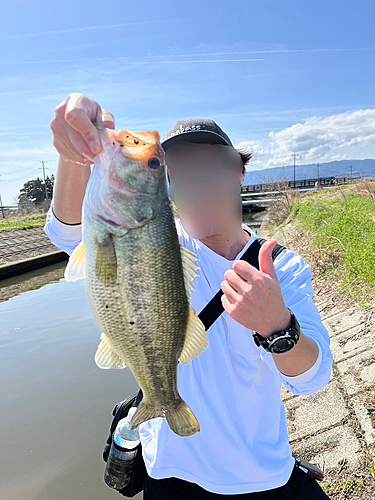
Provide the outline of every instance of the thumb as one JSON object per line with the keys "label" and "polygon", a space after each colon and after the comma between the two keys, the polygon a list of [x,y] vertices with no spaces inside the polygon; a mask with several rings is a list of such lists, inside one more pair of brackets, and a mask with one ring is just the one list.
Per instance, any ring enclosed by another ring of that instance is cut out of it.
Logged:
{"label": "thumb", "polygon": [[272,252],[278,240],[273,239],[269,240],[262,245],[259,254],[259,267],[260,271],[265,273],[269,275],[273,278],[277,278],[277,276],[272,257]]}

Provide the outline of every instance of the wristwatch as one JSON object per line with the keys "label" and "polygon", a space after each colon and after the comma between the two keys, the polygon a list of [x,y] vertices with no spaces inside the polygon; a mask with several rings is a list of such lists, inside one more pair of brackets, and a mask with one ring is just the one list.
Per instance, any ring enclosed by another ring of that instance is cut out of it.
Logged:
{"label": "wristwatch", "polygon": [[265,350],[274,354],[278,354],[287,352],[293,348],[297,343],[300,337],[301,331],[300,325],[297,319],[292,311],[288,308],[291,314],[292,324],[290,328],[286,330],[283,330],[273,333],[270,337],[266,338],[263,337],[259,334],[257,332],[253,333],[254,342],[258,347],[262,346]]}

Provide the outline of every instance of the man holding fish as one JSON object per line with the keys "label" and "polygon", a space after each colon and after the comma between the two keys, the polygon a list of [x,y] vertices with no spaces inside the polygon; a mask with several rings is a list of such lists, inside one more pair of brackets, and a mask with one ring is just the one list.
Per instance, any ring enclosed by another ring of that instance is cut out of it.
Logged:
{"label": "man holding fish", "polygon": [[[201,498],[288,499],[327,498],[316,481],[308,477],[296,467],[288,437],[285,412],[280,393],[282,383],[295,395],[310,394],[322,389],[331,379],[332,357],[329,337],[314,303],[310,266],[296,253],[284,248],[273,261],[272,254],[277,242],[271,239],[259,248],[259,270],[241,258],[258,237],[242,223],[240,192],[246,164],[252,154],[236,150],[228,136],[212,119],[179,120],[167,133],[160,145],[158,132],[115,132],[114,117],[93,100],[81,94],[71,94],[57,108],[51,124],[55,146],[60,154],[55,180],[54,193],[45,228],[52,242],[71,256],[66,271],[66,279],[86,278],[86,290],[97,321],[103,333],[94,361],[102,368],[130,368],[143,391],[143,400],[130,424],[139,430],[148,477],[144,491],[144,499]],[[222,290],[221,302],[224,311],[207,332],[197,315],[218,291]],[[179,216],[174,222],[170,197],[175,201]]]}

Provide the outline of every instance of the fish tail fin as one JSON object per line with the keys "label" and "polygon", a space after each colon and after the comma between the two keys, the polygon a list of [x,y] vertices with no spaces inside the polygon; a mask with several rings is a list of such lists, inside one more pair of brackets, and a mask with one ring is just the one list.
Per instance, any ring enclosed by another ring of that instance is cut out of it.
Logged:
{"label": "fish tail fin", "polygon": [[132,418],[129,425],[130,429],[132,430],[139,426],[141,423],[157,417],[165,417],[172,431],[181,436],[190,436],[201,430],[199,424],[194,414],[185,402],[181,398],[176,405],[165,410],[149,406],[143,400]]}
{"label": "fish tail fin", "polygon": [[167,410],[165,416],[168,423],[173,432],[181,436],[190,436],[201,430],[199,424],[194,414],[187,404],[181,399],[180,400],[177,405],[172,407]]}
{"label": "fish tail fin", "polygon": [[133,430],[138,427],[141,423],[145,422],[153,418],[160,417],[164,417],[164,413],[162,409],[153,407],[149,405],[143,400],[138,407],[131,420],[129,426],[130,429]]}

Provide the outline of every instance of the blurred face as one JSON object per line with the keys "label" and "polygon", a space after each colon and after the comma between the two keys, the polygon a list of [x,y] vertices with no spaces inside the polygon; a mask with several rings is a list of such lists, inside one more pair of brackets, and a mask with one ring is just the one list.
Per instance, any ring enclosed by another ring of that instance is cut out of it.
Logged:
{"label": "blurred face", "polygon": [[191,237],[199,239],[217,234],[224,234],[233,229],[233,225],[241,221],[242,215],[242,209],[240,199],[240,189],[243,178],[242,173],[242,162],[239,153],[231,146],[204,144],[182,143],[170,147],[167,151],[165,157],[171,184],[170,189],[183,226]]}

